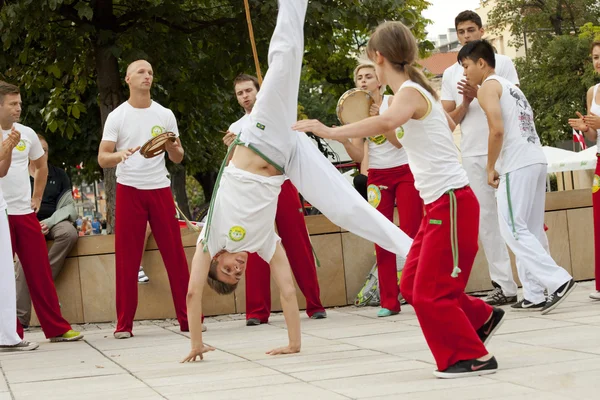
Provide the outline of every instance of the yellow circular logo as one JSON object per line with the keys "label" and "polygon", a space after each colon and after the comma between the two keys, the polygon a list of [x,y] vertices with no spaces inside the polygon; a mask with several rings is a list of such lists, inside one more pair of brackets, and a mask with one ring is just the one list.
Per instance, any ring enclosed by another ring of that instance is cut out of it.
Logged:
{"label": "yellow circular logo", "polygon": [[370,205],[376,208],[377,208],[380,203],[381,199],[381,192],[378,186],[374,185],[369,185],[367,189],[367,198]]}
{"label": "yellow circular logo", "polygon": [[23,151],[26,149],[26,142],[25,144],[24,140],[20,140],[16,147],[17,150],[22,152]]}
{"label": "yellow circular logo", "polygon": [[396,131],[396,136],[398,139],[402,139],[404,135],[404,131],[403,127],[397,127],[395,133]]}
{"label": "yellow circular logo", "polygon": [[229,231],[229,238],[234,241],[238,242],[244,239],[246,232],[244,228],[240,226],[233,226]]}
{"label": "yellow circular logo", "polygon": [[595,174],[593,180],[592,193],[595,193],[599,191],[600,189],[600,176],[596,175]]}
{"label": "yellow circular logo", "polygon": [[383,135],[376,135],[378,136],[369,137],[369,140],[377,145],[385,144],[383,143],[387,142],[387,138]]}
{"label": "yellow circular logo", "polygon": [[163,128],[159,126],[153,126],[151,130],[151,133],[152,137],[155,137],[163,133]]}

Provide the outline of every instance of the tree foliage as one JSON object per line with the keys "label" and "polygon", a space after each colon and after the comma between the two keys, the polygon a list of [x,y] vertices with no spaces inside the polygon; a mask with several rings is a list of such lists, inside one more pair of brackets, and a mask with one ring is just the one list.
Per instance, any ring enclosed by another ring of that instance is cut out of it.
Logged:
{"label": "tree foliage", "polygon": [[531,104],[535,114],[537,130],[544,144],[553,145],[562,140],[569,139],[572,134],[572,130],[568,124],[568,119],[576,117],[575,111],[586,112],[586,95],[587,89],[600,79],[594,72],[590,55],[590,45],[593,40],[600,32],[600,27],[589,24],[585,24],[580,30],[580,35],[563,35],[554,37],[551,41],[527,58],[517,60],[516,65],[520,75],[521,87]]}
{"label": "tree foliage", "polygon": [[518,48],[522,46],[526,37],[528,43],[533,42],[544,44],[551,41],[553,37],[572,33],[578,34],[581,26],[588,22],[598,23],[600,16],[600,2],[596,0],[495,0],[495,6],[488,16],[488,29],[501,31],[508,27],[511,34],[511,44]]}
{"label": "tree foliage", "polygon": [[[18,84],[22,89],[25,106],[24,123],[47,135],[53,149],[51,160],[58,165],[76,166],[83,162],[82,174],[88,180],[102,178],[114,181],[114,172],[99,170],[96,159],[103,122],[110,111],[128,97],[123,78],[127,64],[137,59],[147,59],[156,71],[152,98],[175,112],[186,154],[185,163],[187,174],[202,178],[202,174],[213,174],[225,152],[220,132],[241,116],[231,85],[233,78],[242,72],[254,73],[254,66],[242,0],[8,0],[0,3],[0,30],[3,51],[0,55],[0,78]],[[425,0],[310,0],[305,29],[305,84],[330,95],[324,109],[332,113],[332,99],[352,85],[350,74],[355,64],[355,56],[364,45],[370,31],[383,20],[402,20],[412,27],[417,38],[424,40],[426,23],[420,13],[430,4]],[[261,68],[265,72],[269,40],[276,20],[277,4],[276,0],[249,0]],[[430,49],[432,44],[423,41],[422,50]]]}

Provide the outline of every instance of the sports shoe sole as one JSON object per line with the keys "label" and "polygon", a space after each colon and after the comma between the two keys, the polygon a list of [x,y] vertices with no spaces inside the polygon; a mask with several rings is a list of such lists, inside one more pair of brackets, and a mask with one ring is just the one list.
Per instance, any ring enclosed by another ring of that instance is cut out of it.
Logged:
{"label": "sports shoe sole", "polygon": [[561,299],[560,299],[554,304],[552,306],[541,312],[542,316],[547,314],[553,310],[565,300],[572,292],[575,288],[576,288],[577,284],[575,281],[574,283],[570,289],[563,295]]}
{"label": "sports shoe sole", "polygon": [[434,376],[444,379],[456,379],[477,376],[488,375],[496,373],[498,369],[487,369],[489,370],[484,370],[468,372],[458,373],[449,373],[437,371],[437,370],[433,372]]}
{"label": "sports shoe sole", "polygon": [[114,334],[114,338],[117,339],[128,339],[132,337],[132,334],[129,332],[115,332]]}
{"label": "sports shoe sole", "polygon": [[539,312],[541,311],[543,307],[539,307],[535,308],[534,307],[524,308],[512,308],[511,306],[510,310],[512,311],[523,312]]}
{"label": "sports shoe sole", "polygon": [[12,346],[0,347],[0,352],[16,352],[31,351],[36,349],[40,346],[39,345],[38,343],[31,343],[27,346]]}
{"label": "sports shoe sole", "polygon": [[84,336],[84,335],[80,333],[79,335],[69,338],[65,338],[61,336],[57,337],[49,338],[50,342],[71,342],[81,340]]}

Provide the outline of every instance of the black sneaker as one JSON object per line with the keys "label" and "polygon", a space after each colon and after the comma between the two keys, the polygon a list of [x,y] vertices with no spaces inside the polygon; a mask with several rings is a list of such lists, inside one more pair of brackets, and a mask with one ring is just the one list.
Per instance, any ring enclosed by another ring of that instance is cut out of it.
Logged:
{"label": "black sneaker", "polygon": [[501,287],[496,283],[492,281],[493,287],[494,285],[494,290],[490,293],[488,295],[484,300],[487,304],[494,306],[498,306],[511,304],[517,302],[517,296],[506,296],[503,292]]}
{"label": "black sneaker", "polygon": [[491,338],[502,324],[505,313],[503,309],[495,307],[493,309],[492,315],[489,321],[485,323],[482,327],[477,330],[477,334],[484,345],[488,344]]}
{"label": "black sneaker", "polygon": [[471,360],[460,361],[449,367],[443,371],[434,370],[434,375],[439,378],[450,379],[459,378],[492,374],[496,372],[498,368],[498,364],[494,356],[492,358],[486,361],[479,361],[475,359]]}
{"label": "black sneaker", "polygon": [[514,304],[510,308],[516,311],[540,311],[545,307],[546,303],[544,302],[538,303],[540,304],[535,304],[525,299],[524,299]]}
{"label": "black sneaker", "polygon": [[558,306],[573,290],[576,285],[575,280],[571,279],[570,280],[557,289],[556,291],[548,296],[546,303],[542,310],[541,314],[544,315],[548,313]]}

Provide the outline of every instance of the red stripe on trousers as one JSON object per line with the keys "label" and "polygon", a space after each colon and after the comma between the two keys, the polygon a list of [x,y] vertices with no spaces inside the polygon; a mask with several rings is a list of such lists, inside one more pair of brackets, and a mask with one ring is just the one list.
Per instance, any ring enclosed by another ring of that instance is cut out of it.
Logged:
{"label": "red stripe on trousers", "polygon": [[[381,198],[377,209],[393,223],[394,205],[397,204],[400,229],[410,237],[414,239],[419,229],[423,215],[423,202],[418,192],[414,186],[414,178],[408,164],[388,169],[369,169],[367,185],[386,186],[386,189],[380,187]],[[400,304],[398,300],[399,290],[397,278],[397,265],[396,255],[380,247],[375,245],[381,303],[381,307],[396,312],[400,312]]]}
{"label": "red stripe on trousers", "polygon": [[[58,297],[52,277],[51,269],[48,257],[48,252],[45,238],[41,231],[40,224],[34,213],[23,215],[8,215],[13,255],[17,254],[21,263],[30,294],[32,303],[44,334],[48,338],[59,336],[70,330],[71,326],[61,315]],[[17,330],[18,335],[23,338],[22,326],[18,321]]]}
{"label": "red stripe on trousers", "polygon": [[[299,288],[305,297],[307,306],[306,312],[311,317],[315,312],[324,311],[320,298],[320,291],[317,278],[316,267],[311,245],[298,192],[290,180],[286,180],[282,186],[279,197],[275,221],[293,273]],[[255,318],[266,324],[269,318],[271,307],[270,278],[270,266],[255,253],[250,253],[248,258],[245,277],[246,297],[246,319]]]}
{"label": "red stripe on trousers", "polygon": [[189,279],[189,270],[181,239],[181,234],[174,203],[170,188],[143,190],[117,183],[116,200],[115,243],[116,277],[116,299],[117,323],[116,332],[132,332],[133,324],[138,302],[138,272],[144,251],[143,247],[147,222],[149,222],[167,272],[176,313],[182,331],[189,331],[187,315],[186,298]]}
{"label": "red stripe on trousers", "polygon": [[455,191],[457,202],[457,220],[458,244],[459,266],[462,271],[457,278],[452,278],[453,266],[453,256],[451,244],[450,209],[450,195],[445,194],[433,203],[425,206],[426,215],[410,250],[401,280],[400,288],[404,297],[414,308],[428,345],[436,361],[438,370],[442,371],[459,361],[480,358],[488,353],[475,331],[487,321],[493,308],[480,299],[469,296],[464,293],[478,248],[479,203],[469,186]]}
{"label": "red stripe on trousers", "polygon": [[[594,239],[595,261],[595,268],[596,290],[600,292],[600,190],[592,193],[593,208],[594,230]],[[600,157],[598,157],[597,165],[596,167],[594,181],[597,181],[596,176],[600,176]]]}

